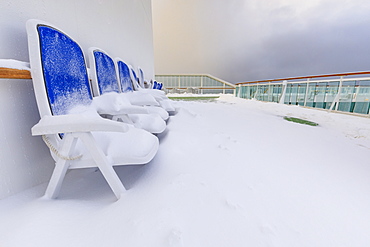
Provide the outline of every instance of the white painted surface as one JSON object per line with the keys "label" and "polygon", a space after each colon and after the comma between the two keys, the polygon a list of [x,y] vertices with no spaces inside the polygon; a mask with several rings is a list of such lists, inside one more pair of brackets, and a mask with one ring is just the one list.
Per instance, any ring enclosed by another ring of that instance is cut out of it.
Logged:
{"label": "white painted surface", "polygon": [[[1,2],[0,15],[0,59],[14,59],[29,62],[25,24],[28,19],[41,19],[53,24],[63,30],[80,44],[86,54],[89,47],[94,46],[103,49],[113,56],[120,57],[137,69],[139,65],[145,72],[148,79],[154,76],[151,0],[109,0],[77,1],[73,0],[51,1],[35,0],[31,1],[13,0],[7,0]],[[39,119],[38,113],[31,80],[20,80],[0,79],[0,199],[41,183],[49,179],[54,163],[50,156],[49,152],[40,137],[32,137],[30,129]]]}

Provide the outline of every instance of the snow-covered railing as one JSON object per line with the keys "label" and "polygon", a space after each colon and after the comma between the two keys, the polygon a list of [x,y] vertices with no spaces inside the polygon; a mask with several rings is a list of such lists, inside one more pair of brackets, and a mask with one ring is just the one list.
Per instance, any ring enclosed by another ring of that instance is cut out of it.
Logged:
{"label": "snow-covered railing", "polygon": [[[363,114],[369,114],[370,102],[370,71],[363,72],[355,72],[335,74],[307,76],[276,79],[245,82],[236,84],[237,88],[235,94],[239,97],[249,99],[254,99],[262,101],[275,102],[293,105],[299,105],[309,107]],[[368,77],[363,76],[368,75]]]}
{"label": "snow-covered railing", "polygon": [[31,75],[30,70],[29,63],[16,60],[8,59],[0,59],[0,78],[11,79],[31,79]]}
{"label": "snow-covered railing", "polygon": [[231,83],[227,82],[223,80],[207,74],[178,74],[174,75],[155,75],[156,80],[162,82],[164,86],[166,92],[177,93],[186,93],[184,92],[199,94],[212,94],[217,93],[230,94],[234,94],[235,89],[235,85]]}

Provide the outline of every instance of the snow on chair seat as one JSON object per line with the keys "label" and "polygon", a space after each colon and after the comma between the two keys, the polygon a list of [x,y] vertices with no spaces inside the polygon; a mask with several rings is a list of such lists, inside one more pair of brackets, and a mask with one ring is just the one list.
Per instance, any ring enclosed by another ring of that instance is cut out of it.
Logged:
{"label": "snow on chair seat", "polygon": [[32,135],[42,135],[55,161],[55,168],[44,196],[51,198],[57,197],[66,173],[68,169],[91,167],[98,167],[117,198],[125,191],[125,188],[112,166],[121,165],[127,165],[146,164],[153,159],[158,149],[159,143],[157,137],[143,130],[134,128],[126,124],[102,118],[97,112],[93,104],[93,100],[83,53],[79,45],[63,32],[47,23],[37,20],[28,20],[27,25],[28,42],[32,77],[36,99],[41,119],[32,129]]}
{"label": "snow on chair seat", "polygon": [[[127,97],[130,95],[125,93],[120,93],[120,89],[117,77],[116,68],[114,61],[107,53],[100,49],[94,47],[89,49],[89,53],[90,71],[93,91],[94,95],[97,99],[100,97],[108,97],[105,95],[109,94],[109,97],[127,102],[127,104],[131,104],[131,102],[138,102],[134,97]],[[161,133],[166,129],[166,124],[161,115],[156,112],[151,111],[150,107],[145,105],[135,105],[131,107],[146,109],[147,114],[137,114],[115,115],[111,117],[114,119],[119,119],[127,123],[133,124],[135,127],[144,129],[152,133]],[[135,98],[141,98],[138,94]],[[162,109],[165,114],[166,112]]]}

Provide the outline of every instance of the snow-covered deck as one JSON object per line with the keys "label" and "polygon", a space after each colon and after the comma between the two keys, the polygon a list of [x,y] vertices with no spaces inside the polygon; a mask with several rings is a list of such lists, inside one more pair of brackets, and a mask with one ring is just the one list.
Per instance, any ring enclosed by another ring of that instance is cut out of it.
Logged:
{"label": "snow-covered deck", "polygon": [[[100,173],[92,169],[71,172],[67,175],[59,198],[55,200],[42,199],[46,183],[0,201],[0,246],[190,246],[352,246],[367,246],[370,242],[370,166],[369,161],[370,135],[370,119],[291,106],[240,99],[229,96],[223,96],[212,102],[175,102],[179,112],[169,120],[167,133],[160,135],[160,151],[150,164],[137,167],[118,167],[117,172],[129,190],[118,202]],[[319,123],[318,128],[285,121],[282,116],[300,117]]]}

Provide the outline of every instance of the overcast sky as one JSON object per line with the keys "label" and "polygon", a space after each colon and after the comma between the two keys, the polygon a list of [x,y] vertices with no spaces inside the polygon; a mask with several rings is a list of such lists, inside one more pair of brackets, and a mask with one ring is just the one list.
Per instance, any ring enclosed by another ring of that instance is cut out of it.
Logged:
{"label": "overcast sky", "polygon": [[152,0],[155,59],[156,74],[197,73],[207,73],[231,82],[236,82],[307,75],[362,71],[370,71],[370,0],[364,0]]}

